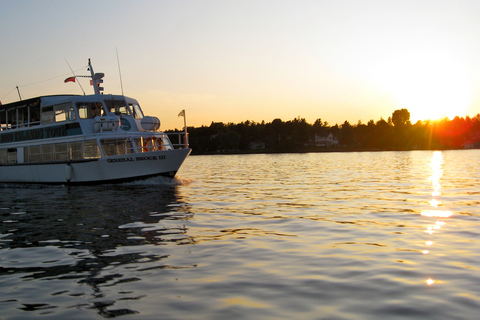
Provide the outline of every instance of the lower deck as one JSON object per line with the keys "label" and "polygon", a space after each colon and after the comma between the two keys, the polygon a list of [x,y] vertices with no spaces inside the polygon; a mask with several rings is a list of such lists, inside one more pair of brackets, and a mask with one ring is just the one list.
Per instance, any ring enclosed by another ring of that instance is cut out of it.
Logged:
{"label": "lower deck", "polygon": [[26,164],[33,164],[65,162],[75,162],[105,158],[121,155],[128,155],[146,153],[165,150],[173,150],[176,148],[183,148],[188,147],[185,145],[171,144],[169,137],[163,133],[155,133],[157,134],[146,136],[107,136],[79,139],[64,141],[47,142],[43,141],[36,143],[29,141],[28,145],[8,144],[2,148],[0,145],[0,166],[6,166]]}
{"label": "lower deck", "polygon": [[58,184],[83,184],[119,182],[142,179],[160,175],[173,177],[179,169],[192,150],[188,148],[180,149],[162,150],[127,154],[96,158],[71,161],[55,161],[4,165],[0,166],[0,182],[5,183],[35,183]]}

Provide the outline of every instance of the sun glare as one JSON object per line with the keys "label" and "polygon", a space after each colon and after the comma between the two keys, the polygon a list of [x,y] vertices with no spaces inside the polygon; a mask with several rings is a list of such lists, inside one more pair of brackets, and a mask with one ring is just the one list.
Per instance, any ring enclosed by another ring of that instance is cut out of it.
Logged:
{"label": "sun glare", "polygon": [[387,90],[393,94],[397,101],[399,108],[405,108],[410,111],[412,123],[418,120],[434,120],[446,117],[451,119],[457,116],[465,116],[472,96],[467,77],[467,70],[463,64],[448,57],[437,54],[428,54],[424,53],[401,56],[389,61],[382,73],[385,77],[385,83]]}

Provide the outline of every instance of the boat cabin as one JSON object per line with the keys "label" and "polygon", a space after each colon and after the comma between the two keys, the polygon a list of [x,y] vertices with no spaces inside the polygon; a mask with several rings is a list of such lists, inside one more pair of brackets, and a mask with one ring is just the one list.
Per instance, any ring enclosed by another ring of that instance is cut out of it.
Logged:
{"label": "boat cabin", "polygon": [[168,138],[165,134],[159,138],[157,132],[155,138],[149,138],[144,134],[154,137],[153,133],[159,129],[160,121],[155,117],[144,116],[141,107],[135,99],[119,95],[100,95],[60,95],[39,97],[7,104],[0,106],[0,164],[8,164],[65,161],[77,161],[123,154],[137,153],[161,150],[168,150],[173,148]]}

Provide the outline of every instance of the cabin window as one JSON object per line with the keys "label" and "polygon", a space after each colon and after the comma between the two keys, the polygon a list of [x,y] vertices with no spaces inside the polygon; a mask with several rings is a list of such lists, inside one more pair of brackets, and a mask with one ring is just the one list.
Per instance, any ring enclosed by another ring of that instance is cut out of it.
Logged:
{"label": "cabin window", "polygon": [[41,148],[42,158],[42,162],[49,162],[53,161],[53,145],[49,144],[45,145],[42,145]]}
{"label": "cabin window", "polygon": [[70,160],[81,160],[83,159],[82,154],[82,142],[80,141],[78,142],[72,142],[68,144],[69,146],[69,156]]}
{"label": "cabin window", "polygon": [[29,121],[30,125],[38,125],[40,122],[40,104],[38,103],[34,105],[31,105],[29,108]]}
{"label": "cabin window", "polygon": [[0,149],[0,164],[6,164],[7,162],[7,150],[5,149]]}
{"label": "cabin window", "polygon": [[68,160],[67,143],[59,143],[54,145],[55,159],[55,161],[64,161]]}
{"label": "cabin window", "polygon": [[32,146],[28,147],[28,156],[26,156],[27,162],[40,162],[41,160],[41,147],[37,145],[38,146]]}
{"label": "cabin window", "polygon": [[135,119],[141,119],[145,116],[144,115],[139,105],[135,103],[136,104],[129,104],[130,108],[132,109],[133,113]]}
{"label": "cabin window", "polygon": [[27,126],[28,124],[29,115],[28,114],[28,106],[22,106],[17,109],[17,114],[18,126],[20,127]]}
{"label": "cabin window", "polygon": [[10,108],[12,109],[7,110],[7,127],[12,129],[15,128],[16,128],[17,124],[16,109],[14,108]]}
{"label": "cabin window", "polygon": [[105,114],[102,103],[98,102],[81,102],[76,104],[80,119],[91,119],[97,116],[104,116]]}
{"label": "cabin window", "polygon": [[101,146],[102,144],[103,151],[106,157],[111,156],[117,155],[118,153],[116,142],[116,139],[106,139],[101,141]]}
{"label": "cabin window", "polygon": [[49,106],[47,107],[42,108],[41,113],[41,120],[42,124],[54,123],[54,115],[53,106]]}
{"label": "cabin window", "polygon": [[67,116],[68,114],[68,104],[61,104],[59,105],[55,105],[54,108],[54,112],[55,122],[60,122],[68,120]]}
{"label": "cabin window", "polygon": [[17,149],[15,148],[10,148],[8,149],[0,149],[0,164],[4,164],[17,163]]}
{"label": "cabin window", "polygon": [[17,149],[15,148],[9,148],[7,149],[0,149],[0,164],[6,164],[17,163]]}
{"label": "cabin window", "polygon": [[[65,162],[71,160],[75,161],[76,160],[99,158],[101,157],[100,151],[96,140],[90,140],[82,142],[82,141],[66,143],[48,144],[31,146],[24,148],[24,156],[25,162],[33,163],[38,162]],[[17,149],[12,149],[7,152],[7,149],[0,149],[0,164],[10,163],[17,160]]]}
{"label": "cabin window", "polygon": [[107,107],[108,112],[111,114],[126,116],[130,116],[130,110],[128,109],[126,104],[124,100],[105,100],[105,103]]}
{"label": "cabin window", "polygon": [[7,149],[7,163],[16,163],[17,161],[17,148],[11,148]]}
{"label": "cabin window", "polygon": [[132,142],[128,139],[105,139],[101,141],[101,146],[102,144],[103,151],[106,157],[110,156],[130,154],[135,153]]}
{"label": "cabin window", "polygon": [[96,140],[89,140],[84,142],[84,158],[87,159],[98,158],[101,156],[100,152],[99,147]]}
{"label": "cabin window", "polygon": [[[69,120],[75,120],[76,117],[71,104],[69,103],[65,103],[52,106],[43,107],[41,111],[41,115],[42,123],[47,124],[45,123],[62,122]],[[36,117],[35,112],[32,112],[34,108],[32,108],[31,112],[33,115],[30,122],[35,122],[39,120],[35,121]]]}

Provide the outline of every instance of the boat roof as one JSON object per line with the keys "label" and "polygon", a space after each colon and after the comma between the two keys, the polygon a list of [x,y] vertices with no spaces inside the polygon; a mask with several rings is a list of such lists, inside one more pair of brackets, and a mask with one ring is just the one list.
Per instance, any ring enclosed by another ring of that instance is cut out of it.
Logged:
{"label": "boat roof", "polygon": [[71,99],[75,97],[82,97],[89,101],[92,99],[104,99],[109,97],[114,99],[120,97],[124,99],[131,100],[136,100],[122,95],[114,95],[110,94],[106,95],[88,95],[66,94],[60,94],[58,95],[48,95],[36,97],[28,99],[0,105],[0,111],[3,110],[9,109],[14,107],[18,107],[28,105],[34,105],[40,103],[43,99],[43,103],[48,105],[53,104],[65,102],[65,100]]}
{"label": "boat roof", "polygon": [[63,94],[61,95],[49,95],[36,97],[18,101],[10,103],[0,105],[0,110],[3,110],[15,107],[26,105],[30,105],[35,104],[40,102],[42,98],[65,98],[79,96],[81,95],[69,94]]}

